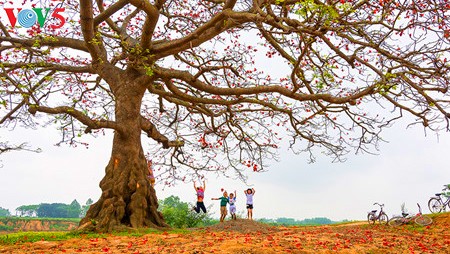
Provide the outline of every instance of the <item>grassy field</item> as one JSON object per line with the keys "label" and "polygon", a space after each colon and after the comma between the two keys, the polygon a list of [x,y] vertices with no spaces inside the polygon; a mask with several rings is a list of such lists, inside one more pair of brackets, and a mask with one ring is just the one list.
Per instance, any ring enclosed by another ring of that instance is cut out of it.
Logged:
{"label": "grassy field", "polygon": [[361,222],[322,226],[290,227],[272,226],[265,224],[244,220],[230,221],[203,228],[162,232],[149,229],[129,233],[97,234],[84,234],[73,232],[23,232],[0,235],[0,253],[129,253],[266,253],[450,253],[450,213],[433,216],[434,222],[431,226],[423,227],[411,224],[395,228],[382,225],[371,225]]}

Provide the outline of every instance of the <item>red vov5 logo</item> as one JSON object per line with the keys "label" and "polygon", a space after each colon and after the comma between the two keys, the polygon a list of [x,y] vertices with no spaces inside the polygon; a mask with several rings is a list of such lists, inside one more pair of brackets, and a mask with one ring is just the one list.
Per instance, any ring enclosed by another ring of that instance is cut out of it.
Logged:
{"label": "red vov5 logo", "polygon": [[22,27],[29,28],[38,23],[41,28],[45,26],[47,20],[52,19],[57,20],[48,26],[51,29],[56,29],[60,28],[65,24],[66,20],[62,14],[66,9],[62,7],[62,3],[59,3],[53,8],[48,7],[44,8],[32,8],[28,9],[16,8],[3,8],[7,16],[11,26],[14,28],[17,23]]}

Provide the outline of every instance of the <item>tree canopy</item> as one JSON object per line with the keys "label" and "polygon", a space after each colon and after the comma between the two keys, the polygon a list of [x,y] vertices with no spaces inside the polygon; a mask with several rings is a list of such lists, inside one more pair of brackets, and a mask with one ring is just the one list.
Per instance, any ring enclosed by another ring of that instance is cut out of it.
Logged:
{"label": "tree canopy", "polygon": [[21,206],[20,206],[15,209],[16,211],[16,215],[19,214],[19,216],[28,216],[30,217],[37,216],[37,210],[39,207],[39,205],[23,205]]}
{"label": "tree canopy", "polygon": [[44,217],[51,218],[77,218],[82,217],[85,215],[88,208],[94,202],[90,198],[86,201],[86,205],[81,206],[79,202],[75,198],[70,204],[58,203],[42,203],[38,205],[23,205],[16,208],[16,214],[19,214],[19,216],[41,217],[46,218]]}
{"label": "tree canopy", "polygon": [[92,199],[90,197],[86,202],[86,204],[82,206],[81,205],[80,217],[84,217],[86,214],[91,204],[92,205],[94,203]]}
{"label": "tree canopy", "polygon": [[61,203],[51,203],[53,204],[44,203],[40,204],[36,211],[38,217],[61,218],[79,218],[79,216],[81,211],[81,207],[79,203],[75,200],[69,205]]}
{"label": "tree canopy", "polygon": [[[288,144],[293,151],[309,153],[311,161],[318,150],[338,161],[350,151],[371,153],[381,139],[380,132],[405,115],[411,124],[420,124],[432,131],[448,130],[450,21],[449,14],[450,4],[440,0],[407,0],[401,1],[379,0],[166,0],[70,1],[51,1],[48,8],[63,7],[65,23],[51,12],[48,22],[23,29],[2,20],[0,40],[0,123],[2,127],[29,126],[56,124],[62,133],[62,141],[73,145],[82,144],[83,133],[101,133],[105,129],[114,129],[113,152],[101,184],[102,198],[87,212],[87,218],[97,218],[95,225],[109,229],[120,223],[137,227],[145,225],[164,225],[156,211],[157,201],[153,188],[147,187],[145,159],[152,160],[159,178],[167,182],[203,177],[203,171],[230,173],[245,179],[246,170],[264,171],[268,160],[275,158],[280,144]],[[149,136],[145,158],[141,144],[141,132]],[[5,2],[2,7],[15,7]]]}
{"label": "tree canopy", "polygon": [[9,216],[11,215],[9,210],[4,208],[0,207],[0,216],[4,217],[5,216]]}

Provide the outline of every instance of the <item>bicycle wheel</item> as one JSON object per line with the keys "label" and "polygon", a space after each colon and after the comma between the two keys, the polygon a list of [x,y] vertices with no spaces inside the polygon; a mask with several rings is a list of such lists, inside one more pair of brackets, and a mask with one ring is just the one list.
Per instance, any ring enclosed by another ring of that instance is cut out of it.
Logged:
{"label": "bicycle wheel", "polygon": [[399,216],[397,216],[392,218],[388,221],[388,225],[391,226],[395,227],[404,224],[404,222],[403,217]]}
{"label": "bicycle wheel", "polygon": [[423,226],[426,226],[431,224],[432,223],[432,219],[431,218],[427,216],[422,215],[418,217],[414,220],[416,224]]}
{"label": "bicycle wheel", "polygon": [[428,202],[428,206],[431,213],[438,213],[442,211],[443,209],[443,204],[441,200],[437,198],[433,197],[434,198],[430,198],[430,200]]}
{"label": "bicycle wheel", "polygon": [[368,223],[371,224],[375,224],[376,220],[377,219],[375,214],[371,213],[370,212],[367,216]]}
{"label": "bicycle wheel", "polygon": [[379,218],[379,222],[381,225],[385,225],[387,224],[389,220],[387,215],[384,213],[382,213]]}

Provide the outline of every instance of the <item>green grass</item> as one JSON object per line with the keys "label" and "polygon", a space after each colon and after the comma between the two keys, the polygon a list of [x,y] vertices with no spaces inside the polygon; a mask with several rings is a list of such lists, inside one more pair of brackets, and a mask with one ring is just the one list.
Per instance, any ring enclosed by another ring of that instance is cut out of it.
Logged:
{"label": "green grass", "polygon": [[46,241],[51,241],[64,240],[72,238],[74,238],[72,234],[69,232],[16,232],[14,233],[7,234],[3,235],[0,235],[0,245],[2,244],[6,245],[7,244],[12,244],[28,242],[35,242],[43,240]]}
{"label": "green grass", "polygon": [[104,238],[110,236],[140,237],[147,234],[162,234],[166,232],[174,234],[187,234],[192,232],[185,229],[175,229],[164,231],[159,230],[151,228],[144,228],[127,232],[127,231],[120,232],[104,233],[86,233],[77,231],[63,232],[17,232],[0,235],[0,245],[10,245],[20,243],[43,241],[57,241],[73,239],[83,239]]}
{"label": "green grass", "polygon": [[14,227],[13,226],[1,225],[0,226],[0,232],[3,231],[13,231],[14,229]]}
{"label": "green grass", "polygon": [[339,221],[332,224],[328,224],[326,225],[333,226],[349,225],[356,223],[365,222],[367,221],[356,220],[352,220],[352,221],[347,220],[345,221]]}

